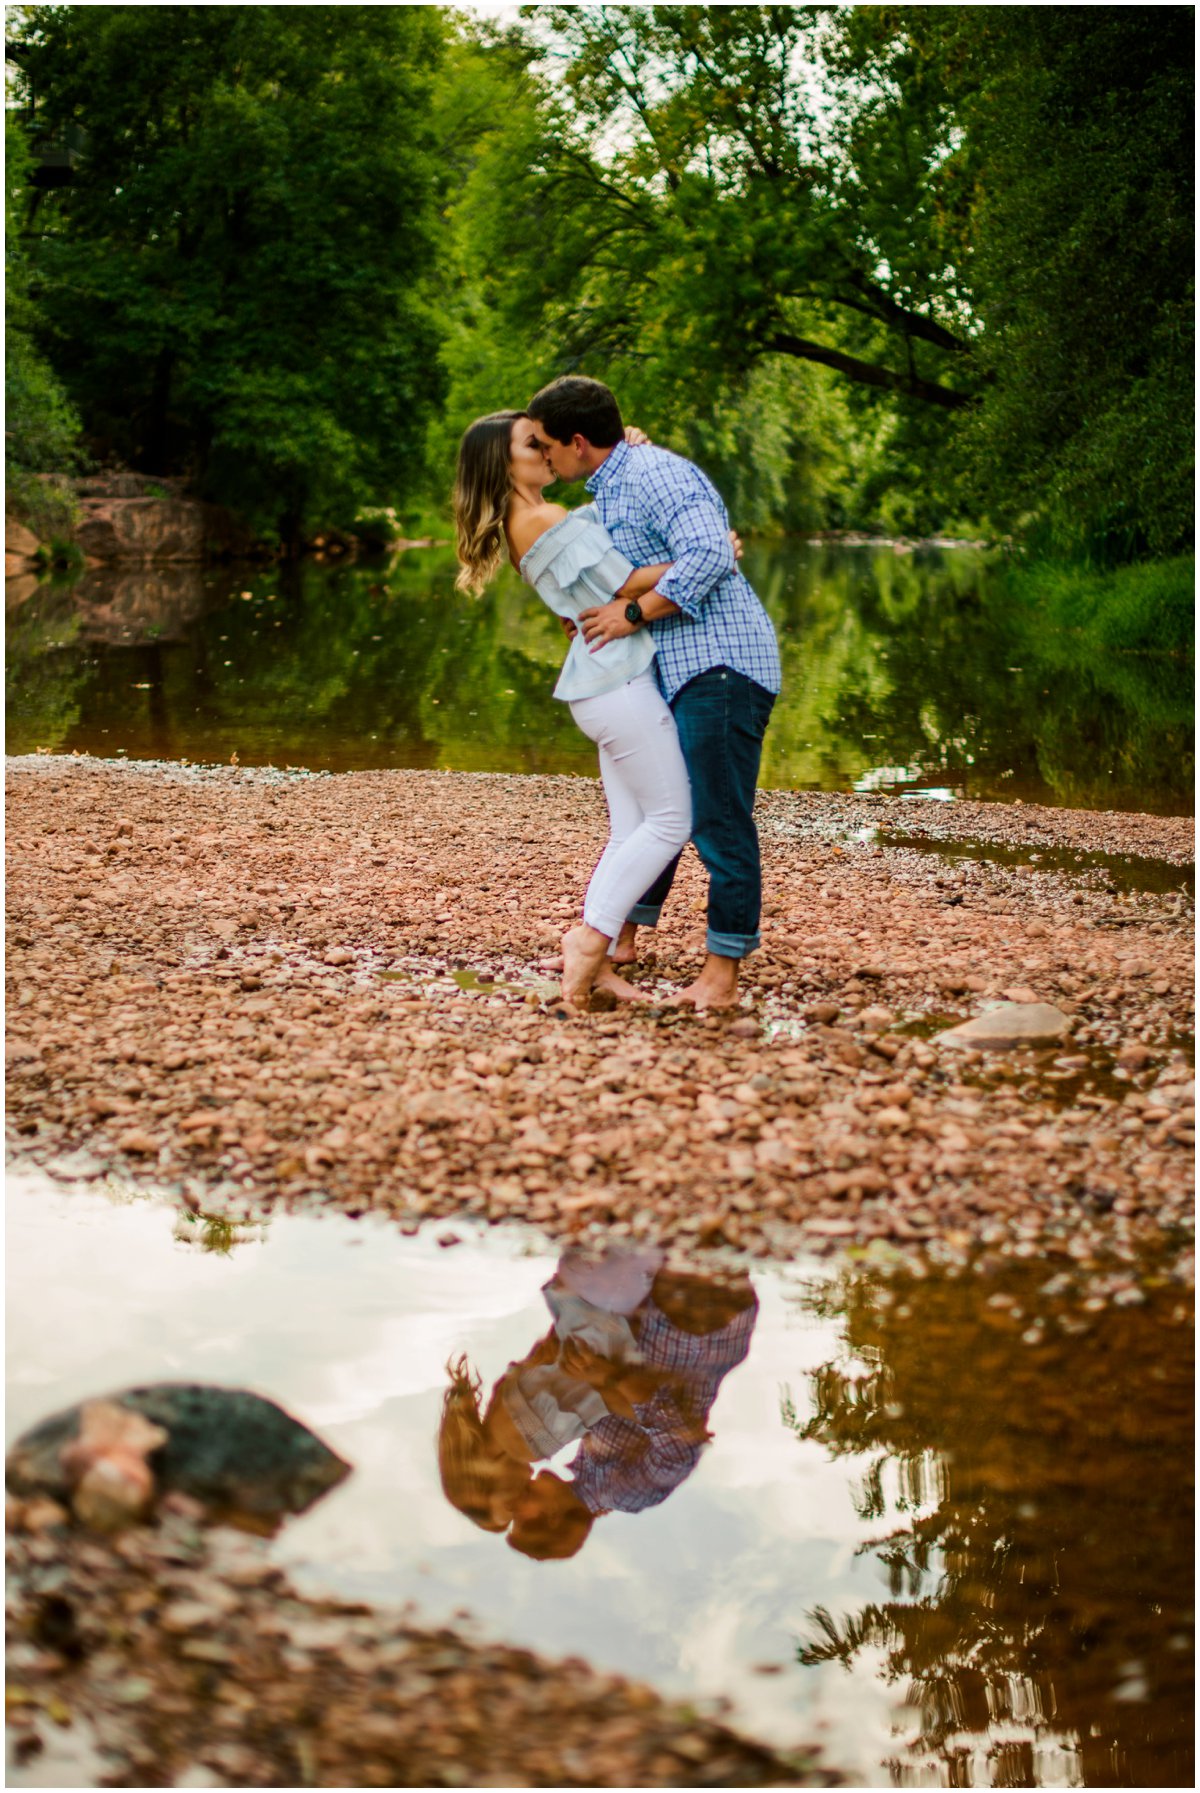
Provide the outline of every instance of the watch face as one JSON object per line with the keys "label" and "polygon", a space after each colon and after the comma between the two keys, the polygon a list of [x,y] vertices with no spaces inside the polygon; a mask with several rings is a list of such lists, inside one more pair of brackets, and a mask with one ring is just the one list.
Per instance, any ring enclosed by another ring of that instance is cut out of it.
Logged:
{"label": "watch face", "polygon": [[630,622],[636,624],[641,622],[643,615],[640,604],[636,600],[632,600],[625,608],[625,618]]}

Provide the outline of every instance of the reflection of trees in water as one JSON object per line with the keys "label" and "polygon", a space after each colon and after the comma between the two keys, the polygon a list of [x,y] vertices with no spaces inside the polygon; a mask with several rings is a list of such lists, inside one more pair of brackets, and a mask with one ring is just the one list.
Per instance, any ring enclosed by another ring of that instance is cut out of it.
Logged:
{"label": "reflection of trees in water", "polygon": [[811,1379],[815,1412],[805,1425],[786,1407],[787,1423],[834,1454],[867,1458],[856,1504],[864,1520],[894,1520],[893,1528],[865,1546],[885,1571],[890,1598],[848,1616],[812,1611],[800,1660],[807,1666],[882,1651],[888,1681],[908,1680],[921,1727],[909,1759],[891,1764],[897,1783],[926,1778],[935,1763],[945,1785],[971,1785],[972,1756],[984,1748],[991,1785],[1037,1785],[1034,1747],[1041,1733],[1076,1750],[1083,1785],[1191,1785],[1192,1709],[1190,1603],[1192,1523],[1191,1330],[1162,1305],[1107,1311],[1073,1333],[1044,1318],[1057,1304],[1037,1291],[1048,1275],[1044,1267],[1000,1273],[980,1286],[974,1279],[852,1278],[812,1299],[819,1312],[843,1315],[850,1361],[825,1364]]}
{"label": "reflection of trees in water", "polygon": [[[593,771],[595,753],[551,694],[564,645],[556,622],[509,570],[476,602],[454,592],[454,556],[446,549],[397,555],[389,562],[333,566],[307,562],[260,569],[148,569],[144,574],[92,575],[53,599],[42,588],[16,611],[10,642],[10,715],[20,746],[42,744],[178,754],[331,768],[446,765],[479,771]],[[750,544],[746,565],[781,633],[786,684],[765,743],[764,784],[836,789],[876,766],[910,766],[979,795],[1041,797],[1141,809],[1184,799],[1190,768],[1190,676],[1174,661],[1091,655],[1067,637],[1040,638],[1005,595],[994,561],[969,551],[898,556],[889,550],[818,549],[774,542]],[[161,665],[149,681],[134,657],[137,645],[161,642]]]}
{"label": "reflection of trees in water", "polygon": [[[125,577],[123,604],[100,609],[94,588],[64,588],[51,603],[42,592],[29,600],[10,635],[10,716],[19,723],[20,747],[41,743],[224,760],[236,749],[243,763],[265,760],[333,768],[454,765],[485,770],[563,770],[564,755],[594,765],[594,750],[577,735],[566,707],[551,700],[562,635],[532,593],[510,580],[475,604],[453,593],[454,558],[443,551],[399,556],[389,563],[332,567],[311,563],[205,572],[206,601],[180,621],[180,606],[170,598],[175,577],[190,590],[199,575],[192,569]],[[69,715],[53,693],[64,678],[75,702]],[[107,631],[87,628],[88,618],[111,624]],[[59,655],[52,644],[71,641],[73,650]],[[90,633],[90,652],[78,651]]]}
{"label": "reflection of trees in water", "polygon": [[[49,580],[27,592],[18,592],[19,602],[6,613],[6,738],[9,752],[28,751],[35,747],[58,749],[68,746],[81,712],[87,663],[76,650],[80,623],[69,586]],[[6,586],[16,586],[18,581],[7,581]]]}
{"label": "reflection of trees in water", "polygon": [[873,766],[919,767],[928,777],[943,774],[972,794],[995,797],[1051,794],[1072,803],[1143,808],[1168,800],[1185,803],[1191,787],[1191,667],[1167,658],[1096,653],[1084,638],[1055,632],[1011,600],[997,558],[970,551],[897,555],[890,550],[832,550],[773,543],[752,545],[746,565],[782,635],[786,692],[774,715],[766,749],[769,784],[825,785],[854,779]]}

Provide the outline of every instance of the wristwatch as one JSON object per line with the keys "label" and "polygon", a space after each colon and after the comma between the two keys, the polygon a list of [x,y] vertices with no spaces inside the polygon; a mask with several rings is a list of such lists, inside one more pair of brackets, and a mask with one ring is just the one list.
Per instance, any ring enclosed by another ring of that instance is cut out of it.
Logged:
{"label": "wristwatch", "polygon": [[644,616],[640,603],[635,599],[626,604],[624,614],[626,620],[635,626],[640,626],[644,621]]}

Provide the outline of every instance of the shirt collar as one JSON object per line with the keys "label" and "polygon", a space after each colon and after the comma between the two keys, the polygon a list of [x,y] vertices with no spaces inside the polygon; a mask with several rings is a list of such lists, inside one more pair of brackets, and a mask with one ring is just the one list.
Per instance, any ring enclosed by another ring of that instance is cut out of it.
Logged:
{"label": "shirt collar", "polygon": [[593,475],[585,482],[587,491],[594,496],[598,494],[620,468],[629,453],[629,445],[623,440],[616,444],[612,451]]}

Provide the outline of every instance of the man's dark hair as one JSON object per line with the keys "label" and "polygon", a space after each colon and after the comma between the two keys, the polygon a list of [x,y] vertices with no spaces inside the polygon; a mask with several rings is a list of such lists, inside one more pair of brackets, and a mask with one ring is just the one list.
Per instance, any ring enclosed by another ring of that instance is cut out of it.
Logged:
{"label": "man's dark hair", "polygon": [[582,376],[562,376],[541,389],[526,407],[527,414],[542,425],[548,434],[560,442],[568,444],[577,433],[597,449],[611,447],[623,439],[624,429],[617,401],[610,389],[601,382]]}

